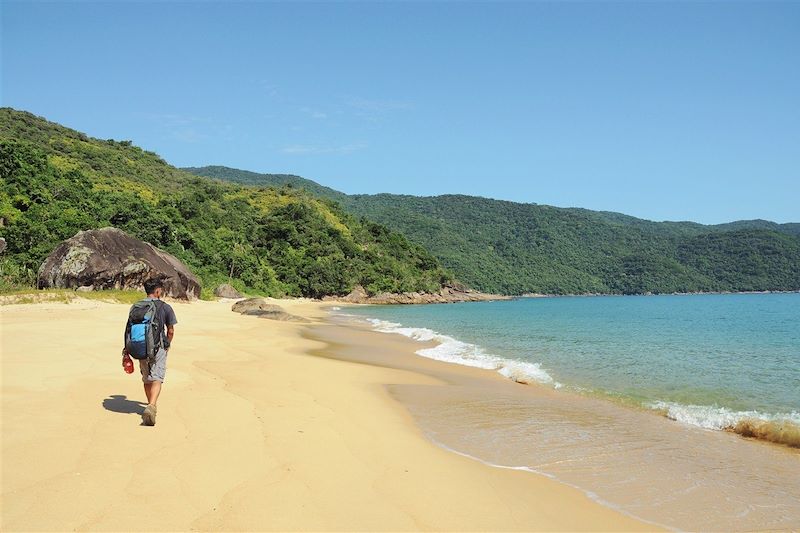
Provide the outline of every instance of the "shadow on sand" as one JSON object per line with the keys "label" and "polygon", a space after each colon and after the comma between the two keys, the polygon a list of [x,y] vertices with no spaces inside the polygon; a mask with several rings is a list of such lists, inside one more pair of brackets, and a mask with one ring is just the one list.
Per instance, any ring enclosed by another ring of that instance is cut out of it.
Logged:
{"label": "shadow on sand", "polygon": [[110,397],[103,400],[102,405],[106,410],[125,414],[136,414],[141,415],[146,407],[145,403],[138,401],[129,400],[125,395],[111,395]]}

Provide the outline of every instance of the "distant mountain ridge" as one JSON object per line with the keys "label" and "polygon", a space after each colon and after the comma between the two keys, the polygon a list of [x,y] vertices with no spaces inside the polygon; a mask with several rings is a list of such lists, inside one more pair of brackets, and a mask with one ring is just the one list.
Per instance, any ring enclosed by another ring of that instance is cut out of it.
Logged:
{"label": "distant mountain ridge", "polygon": [[[350,197],[388,196],[408,198],[435,198],[449,197],[478,198],[489,201],[506,202],[523,205],[545,205],[541,204],[508,201],[468,195],[450,194],[431,197],[385,193],[370,195],[349,195],[300,176],[287,174],[260,173],[217,165],[198,167],[182,167],[181,169],[196,175],[229,181],[252,186],[266,186],[277,187],[287,185],[305,189],[312,193],[338,201],[345,201]],[[800,237],[800,223],[778,223],[762,219],[744,220],[709,225],[690,221],[653,221],[611,211],[599,211],[582,208],[563,208],[552,206],[544,206],[556,209],[576,210],[595,214],[613,222],[647,225],[669,225],[697,230],[701,232],[715,230],[726,231],[742,229],[761,229],[772,230]]]}
{"label": "distant mountain ridge", "polygon": [[738,221],[715,225],[705,225],[693,222],[654,222],[618,213],[520,203],[461,195],[426,197],[390,194],[348,195],[299,176],[254,173],[220,166],[185,169],[199,175],[255,186],[276,186],[291,185],[338,202],[349,212],[386,225],[426,248],[461,280],[477,290],[507,294],[540,293],[555,294],[608,293],[623,294],[730,291],[800,290],[800,223],[779,224],[764,220]]}

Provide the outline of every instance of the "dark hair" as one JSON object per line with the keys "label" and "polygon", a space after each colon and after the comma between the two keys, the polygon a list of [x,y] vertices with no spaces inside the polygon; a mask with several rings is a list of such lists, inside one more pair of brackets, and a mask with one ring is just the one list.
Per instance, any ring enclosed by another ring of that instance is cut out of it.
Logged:
{"label": "dark hair", "polygon": [[144,290],[147,295],[153,294],[157,288],[163,288],[163,281],[159,278],[153,278],[144,282]]}

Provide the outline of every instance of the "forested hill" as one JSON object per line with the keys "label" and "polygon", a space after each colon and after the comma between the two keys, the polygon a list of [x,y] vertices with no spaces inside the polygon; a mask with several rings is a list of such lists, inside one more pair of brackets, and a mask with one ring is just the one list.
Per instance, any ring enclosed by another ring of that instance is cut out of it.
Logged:
{"label": "forested hill", "polygon": [[170,166],[154,153],[137,148],[129,141],[99,140],[25,112],[0,107],[0,236],[7,240],[7,249],[0,256],[0,289],[34,285],[38,268],[57,243],[85,229],[114,226],[172,253],[189,265],[202,281],[205,294],[217,284],[230,281],[241,290],[269,295],[319,296],[348,293],[358,283],[371,292],[435,291],[453,278],[429,252],[386,227],[348,214],[337,204],[296,187],[249,187],[197,176]]}
{"label": "forested hill", "polygon": [[345,194],[302,177],[288,174],[263,174],[221,166],[206,166],[204,167],[187,167],[182,169],[195,175],[224,180],[250,186],[260,186],[281,187],[286,186],[305,189],[315,195],[329,198],[338,201],[346,198]]}
{"label": "forested hill", "polygon": [[[423,197],[387,194],[349,196],[300,177],[292,177],[292,185],[338,201],[351,213],[382,223],[428,249],[460,280],[479,290],[509,294],[539,293],[556,294],[593,293],[621,293],[626,294],[716,291],[800,290],[800,224],[780,224],[759,220],[707,225],[690,222],[653,222],[617,213],[519,203],[458,195]],[[192,170],[207,176],[256,185],[286,183],[280,175],[247,173],[224,167],[204,167]]]}

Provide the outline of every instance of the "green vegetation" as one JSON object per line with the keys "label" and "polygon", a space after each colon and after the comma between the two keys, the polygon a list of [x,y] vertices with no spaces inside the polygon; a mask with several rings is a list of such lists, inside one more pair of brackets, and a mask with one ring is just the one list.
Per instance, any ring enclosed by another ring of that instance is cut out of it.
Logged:
{"label": "green vegetation", "polygon": [[[428,249],[461,281],[478,290],[507,294],[541,293],[554,294],[599,293],[629,294],[716,291],[800,290],[800,224],[780,224],[759,220],[708,226],[690,222],[652,222],[616,213],[528,204],[457,195],[422,197],[386,194],[349,196],[317,186],[309,190],[338,201],[351,213],[382,223]],[[262,185],[273,183],[276,175],[244,173],[223,167],[204,167],[203,174],[217,178]],[[304,188],[306,180],[292,183]]]}
{"label": "green vegetation", "polygon": [[238,289],[257,294],[318,297],[349,292],[355,284],[362,284],[368,292],[434,291],[451,278],[435,258],[419,246],[383,226],[350,215],[329,199],[316,197],[300,188],[286,186],[254,188],[198,177],[168,165],[155,154],[133,146],[130,141],[98,140],[24,112],[0,108],[0,236],[6,238],[8,248],[0,257],[0,290],[34,286],[39,265],[58,243],[82,230],[112,225],[165,250],[187,263],[202,280],[208,298],[208,288],[229,280]]}

